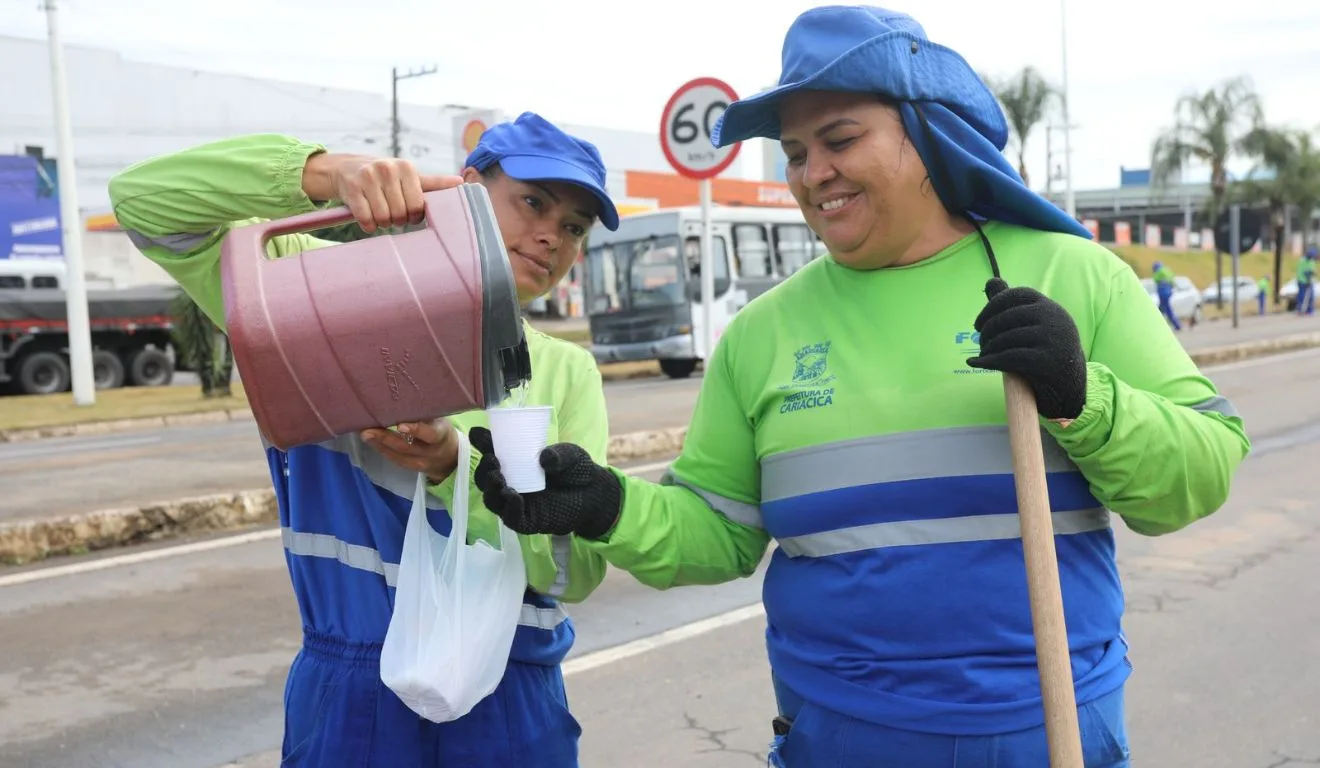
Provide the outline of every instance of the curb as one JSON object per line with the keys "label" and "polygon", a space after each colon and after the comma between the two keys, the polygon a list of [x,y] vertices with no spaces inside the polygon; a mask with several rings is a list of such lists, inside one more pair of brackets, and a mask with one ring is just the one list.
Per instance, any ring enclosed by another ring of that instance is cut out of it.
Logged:
{"label": "curb", "polygon": [[[16,565],[42,560],[52,556],[67,555],[172,538],[191,533],[226,531],[258,525],[274,525],[278,520],[278,507],[273,489],[255,489],[151,503],[141,506],[110,509],[74,514],[46,520],[27,520],[0,524],[0,564]],[[679,427],[612,435],[607,455],[612,463],[679,453],[687,427]]]}
{"label": "curb", "polygon": [[96,421],[40,427],[0,430],[0,443],[22,442],[47,438],[81,436],[97,436],[139,430],[176,426],[189,426],[237,421],[249,421],[253,418],[249,409],[225,409],[125,419]]}
{"label": "curb", "polygon": [[1188,353],[1192,360],[1199,366],[1213,365],[1311,348],[1320,347],[1320,332],[1308,332],[1277,337],[1246,343],[1207,348]]}

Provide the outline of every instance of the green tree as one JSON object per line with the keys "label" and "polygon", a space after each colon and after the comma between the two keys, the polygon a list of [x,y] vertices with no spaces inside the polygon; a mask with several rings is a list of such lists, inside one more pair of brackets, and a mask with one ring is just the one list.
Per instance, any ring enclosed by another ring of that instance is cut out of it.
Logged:
{"label": "green tree", "polygon": [[[1204,165],[1210,169],[1211,206],[1208,212],[1211,228],[1216,228],[1228,188],[1227,162],[1239,151],[1242,138],[1259,125],[1262,118],[1261,102],[1250,81],[1243,76],[1227,80],[1203,93],[1186,93],[1178,99],[1174,108],[1175,124],[1158,137],[1153,144],[1151,164],[1153,188],[1159,189],[1193,165]],[[1216,249],[1216,276],[1218,285],[1223,276],[1222,254]],[[1222,307],[1223,297],[1219,295],[1216,302]]]}
{"label": "green tree", "polygon": [[189,368],[196,372],[200,381],[203,398],[232,397],[231,384],[234,362],[227,336],[211,321],[187,293],[180,289],[172,302],[171,313],[175,327],[173,336],[178,352]]}
{"label": "green tree", "polygon": [[1018,158],[1018,170],[1024,182],[1029,184],[1028,172],[1025,163],[1026,146],[1029,135],[1046,117],[1052,98],[1060,95],[1060,91],[1050,83],[1033,67],[1027,66],[1011,77],[1001,79],[985,76],[981,77],[990,88],[1001,105],[1014,137]]}

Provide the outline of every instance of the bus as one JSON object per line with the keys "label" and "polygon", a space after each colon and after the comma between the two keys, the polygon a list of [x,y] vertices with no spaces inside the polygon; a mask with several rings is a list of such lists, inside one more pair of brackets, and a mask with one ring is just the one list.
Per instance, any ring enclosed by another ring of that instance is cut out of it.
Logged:
{"label": "bus", "polygon": [[[622,218],[617,231],[611,232],[598,223],[590,233],[586,258],[585,300],[594,357],[600,362],[657,360],[663,372],[671,378],[687,378],[707,355],[704,344],[700,265],[702,222],[698,205],[637,213]],[[714,295],[710,309],[716,341],[741,307],[827,251],[807,225],[798,207],[715,206],[711,210]]]}

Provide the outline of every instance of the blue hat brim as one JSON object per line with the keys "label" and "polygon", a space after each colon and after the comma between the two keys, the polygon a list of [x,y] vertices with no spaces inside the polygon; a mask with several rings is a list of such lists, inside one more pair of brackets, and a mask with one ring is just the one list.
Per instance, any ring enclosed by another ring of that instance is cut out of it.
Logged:
{"label": "blue hat brim", "polygon": [[[727,108],[712,131],[712,144],[721,147],[752,138],[779,139],[781,130],[778,108],[784,97],[801,90],[837,91],[881,95],[900,102],[931,102],[943,104],[1002,150],[1007,141],[1007,125],[996,98],[972,67],[955,51],[905,31],[895,31],[868,40],[845,52],[810,76],[736,101]],[[900,75],[891,86],[880,83],[889,75]]]}
{"label": "blue hat brim", "polygon": [[500,166],[504,173],[515,179],[526,182],[539,181],[552,181],[576,185],[584,188],[593,194],[600,204],[599,219],[611,232],[617,230],[619,223],[617,208],[608,194],[592,177],[586,170],[566,161],[540,156],[518,155],[509,155],[499,159]]}

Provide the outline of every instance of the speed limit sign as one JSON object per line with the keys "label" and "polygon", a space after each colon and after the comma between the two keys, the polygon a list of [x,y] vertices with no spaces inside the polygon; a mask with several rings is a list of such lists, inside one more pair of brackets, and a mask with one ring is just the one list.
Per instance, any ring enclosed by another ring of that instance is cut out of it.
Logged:
{"label": "speed limit sign", "polygon": [[662,114],[660,127],[661,147],[668,161],[680,175],[697,180],[715,177],[730,166],[738,154],[740,143],[716,149],[711,139],[714,126],[729,104],[738,99],[735,91],[723,81],[714,78],[704,77],[692,80],[680,87],[669,100]]}

